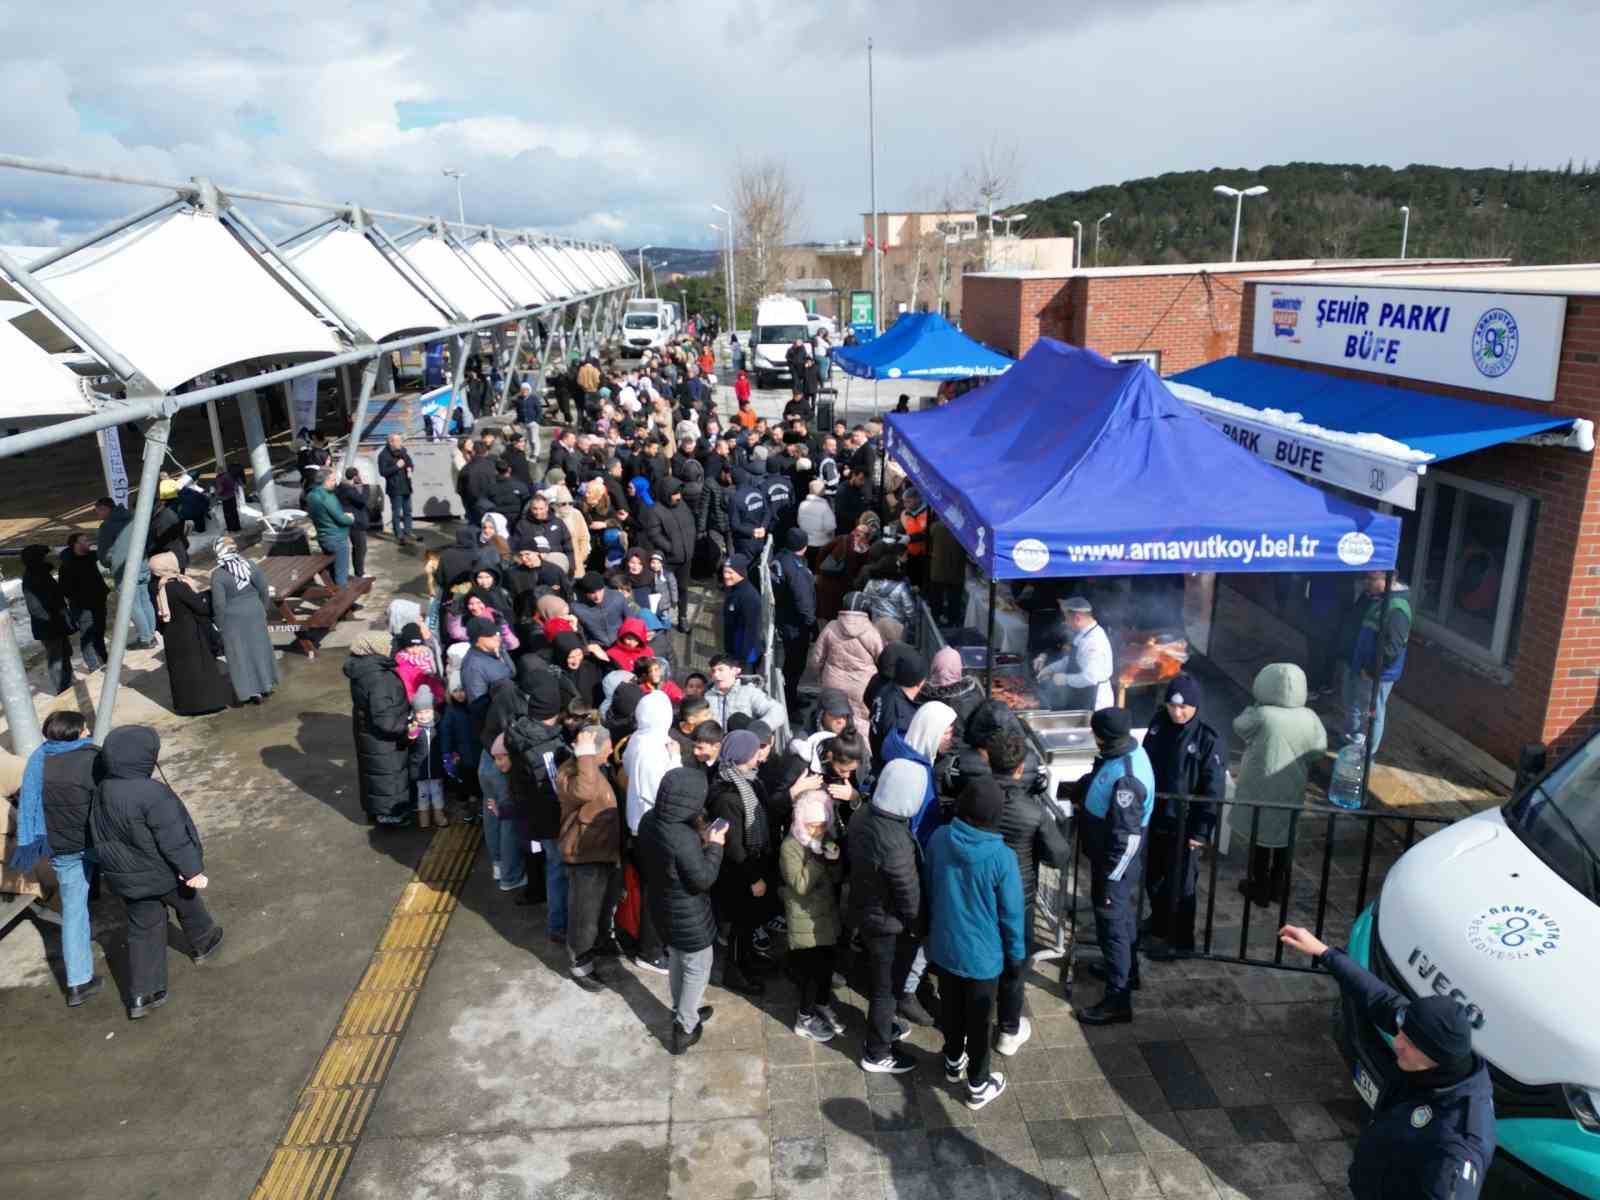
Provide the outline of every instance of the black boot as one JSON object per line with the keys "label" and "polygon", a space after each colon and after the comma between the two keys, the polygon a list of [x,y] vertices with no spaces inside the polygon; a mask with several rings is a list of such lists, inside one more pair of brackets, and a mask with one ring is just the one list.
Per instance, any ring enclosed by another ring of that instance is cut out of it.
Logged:
{"label": "black boot", "polygon": [[1132,1022],[1131,996],[1128,991],[1117,993],[1108,989],[1099,1004],[1087,1009],[1074,1010],[1074,1014],[1080,1023],[1092,1025],[1106,1025]]}
{"label": "black boot", "polygon": [[702,1019],[692,1032],[685,1032],[677,1022],[673,1020],[670,1051],[674,1055],[681,1055],[694,1045],[700,1041],[703,1035],[705,1023]]}

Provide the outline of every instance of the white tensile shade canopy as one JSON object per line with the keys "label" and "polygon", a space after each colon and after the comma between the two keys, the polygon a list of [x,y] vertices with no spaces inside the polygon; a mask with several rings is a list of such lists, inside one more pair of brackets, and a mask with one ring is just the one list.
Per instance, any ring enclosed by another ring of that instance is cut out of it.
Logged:
{"label": "white tensile shade canopy", "polygon": [[480,239],[468,244],[468,253],[484,272],[521,307],[531,307],[547,303],[550,298],[542,287],[510,260],[498,244],[486,239]]}
{"label": "white tensile shade canopy", "polygon": [[588,248],[585,252],[588,256],[590,263],[606,283],[616,285],[621,284],[626,281],[618,275],[615,266],[604,252],[594,248]]}
{"label": "white tensile shade canopy", "polygon": [[289,246],[285,255],[372,340],[380,341],[404,334],[442,328],[450,319],[414,288],[364,234],[341,224]]}
{"label": "white tensile shade canopy", "polygon": [[11,324],[0,321],[0,375],[6,382],[0,393],[0,424],[13,426],[23,421],[33,422],[43,418],[84,416],[93,411],[79,378]]}
{"label": "white tensile shade canopy", "polygon": [[633,271],[615,248],[611,248],[602,252],[603,256],[612,263],[619,278],[619,282],[626,283],[635,282]]}
{"label": "white tensile shade canopy", "polygon": [[568,281],[573,293],[578,294],[591,290],[592,285],[571,260],[562,252],[562,248],[553,243],[546,243],[535,246],[536,252],[545,258],[562,278]]}
{"label": "white tensile shade canopy", "polygon": [[426,236],[407,244],[403,249],[403,254],[413,267],[442,292],[444,299],[470,320],[503,315],[508,311],[508,301],[492,291],[452,247],[438,236]]}
{"label": "white tensile shade canopy", "polygon": [[[77,252],[39,272],[37,276],[74,314],[161,390],[169,390],[204,373],[237,363],[263,359],[284,361],[332,355],[343,349],[333,330],[280,285],[214,216],[184,210]],[[14,324],[48,352],[79,349],[74,337],[36,309],[15,319]],[[28,300],[6,285],[2,299]]]}
{"label": "white tensile shade canopy", "polygon": [[565,299],[576,293],[575,289],[535,247],[526,243],[519,242],[511,246],[511,253],[517,262],[524,266],[528,271],[553,298]]}
{"label": "white tensile shade canopy", "polygon": [[605,287],[605,283],[594,275],[593,270],[580,256],[574,247],[562,246],[552,248],[561,256],[563,260],[571,265],[571,272],[577,279],[585,284],[584,291],[598,290]]}

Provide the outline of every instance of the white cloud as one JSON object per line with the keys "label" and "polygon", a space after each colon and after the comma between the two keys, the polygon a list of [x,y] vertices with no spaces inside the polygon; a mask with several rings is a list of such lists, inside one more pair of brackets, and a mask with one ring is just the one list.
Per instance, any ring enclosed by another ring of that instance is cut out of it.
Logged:
{"label": "white cloud", "polygon": [[[1083,7],[1019,0],[992,11],[949,0],[854,0],[824,5],[772,0],[699,0],[695,5],[560,5],[297,0],[196,9],[165,0],[132,7],[88,0],[64,6],[10,5],[0,16],[0,150],[76,164],[183,180],[199,173],[227,183],[423,213],[454,212],[454,189],[441,167],[463,168],[468,218],[635,243],[710,245],[709,202],[724,201],[739,157],[780,157],[805,184],[804,232],[821,238],[852,236],[867,202],[865,36],[876,39],[880,204],[897,208],[927,201],[937,180],[957,175],[976,147],[998,133],[1021,143],[1025,164],[1013,200],[1178,169],[1300,160],[1490,164],[1584,157],[1600,85],[1587,60],[1600,26],[1593,6],[1550,2],[1479,12],[1436,0],[1407,5],[1351,0],[1339,8],[1268,0],[1169,0]],[[145,193],[0,173],[0,231],[79,230],[144,201]],[[437,109],[439,122],[401,129],[398,104]]]}

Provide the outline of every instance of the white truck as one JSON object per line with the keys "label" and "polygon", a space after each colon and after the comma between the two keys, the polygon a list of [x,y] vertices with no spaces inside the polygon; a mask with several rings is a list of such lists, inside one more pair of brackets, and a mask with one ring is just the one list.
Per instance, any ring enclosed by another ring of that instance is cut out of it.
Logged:
{"label": "white truck", "polygon": [[795,341],[805,342],[809,337],[806,308],[799,300],[783,295],[771,295],[758,302],[755,321],[750,336],[750,360],[755,387],[774,387],[779,379],[790,379],[791,372],[785,357]]}
{"label": "white truck", "polygon": [[622,320],[622,342],[620,352],[623,356],[638,358],[648,351],[660,350],[668,344],[675,332],[674,312],[676,307],[668,302],[655,299],[637,299],[626,302]]}
{"label": "white truck", "polygon": [[[1484,811],[1432,834],[1408,851],[1388,873],[1378,900],[1359,916],[1351,932],[1349,952],[1356,961],[1410,999],[1436,994],[1454,998],[1472,1018],[1474,1049],[1491,1065],[1498,1149],[1488,1180],[1499,1196],[1600,1197],[1600,1029],[1590,1007],[1600,989],[1600,735],[1596,735],[1515,795],[1502,809]],[[1372,1105],[1395,1060],[1373,1025],[1345,1007],[1335,1019],[1335,1033],[1363,1100]]]}

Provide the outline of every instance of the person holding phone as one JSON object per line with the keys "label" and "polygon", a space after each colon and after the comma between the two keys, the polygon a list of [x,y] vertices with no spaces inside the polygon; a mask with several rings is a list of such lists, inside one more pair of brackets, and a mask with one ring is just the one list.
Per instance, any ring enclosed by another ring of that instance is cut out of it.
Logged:
{"label": "person holding phone", "polygon": [[716,830],[703,824],[708,782],[702,768],[676,767],[666,772],[657,788],[654,806],[642,816],[638,826],[637,853],[651,918],[668,951],[670,989],[674,1014],[669,1051],[679,1056],[701,1039],[705,1022],[712,1016],[712,1007],[700,1005],[710,978],[718,926],[709,894],[720,872],[728,829]]}

